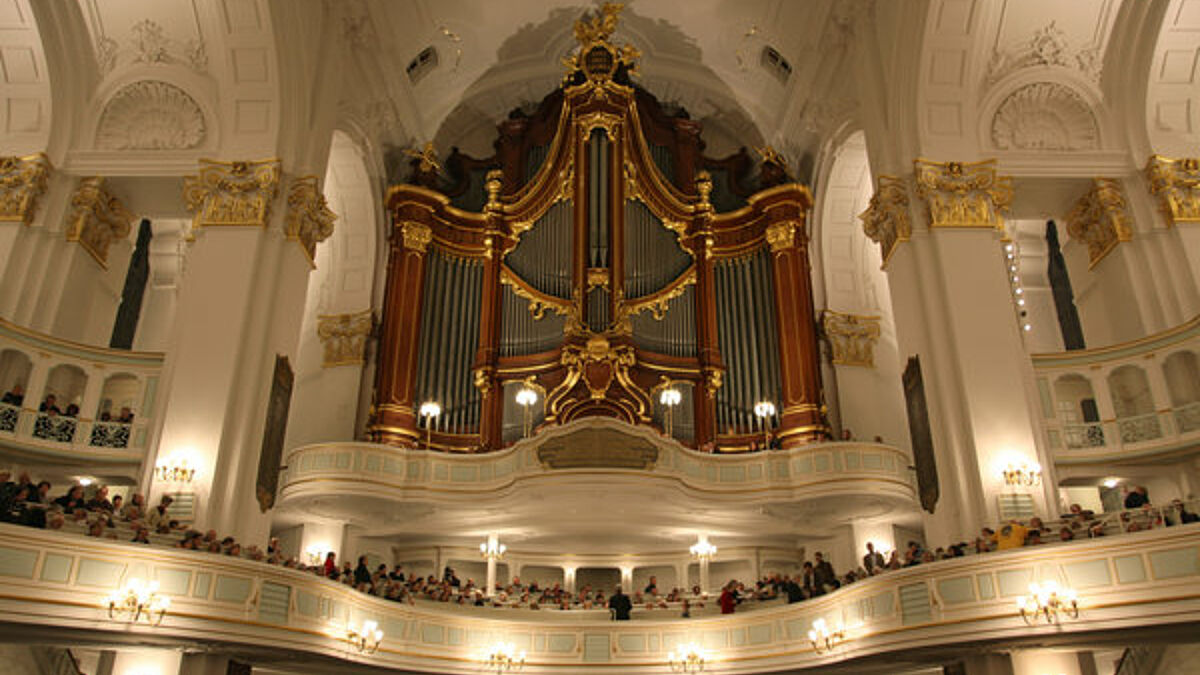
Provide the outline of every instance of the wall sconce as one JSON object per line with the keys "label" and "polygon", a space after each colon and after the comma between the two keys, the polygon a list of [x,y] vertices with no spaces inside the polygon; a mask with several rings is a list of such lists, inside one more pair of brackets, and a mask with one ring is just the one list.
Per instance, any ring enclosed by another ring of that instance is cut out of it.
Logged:
{"label": "wall sconce", "polygon": [[323,563],[326,553],[330,550],[327,544],[313,544],[305,549],[305,554],[309,565],[319,565]]}
{"label": "wall sconce", "polygon": [[776,407],[772,402],[764,400],[756,403],[754,407],[754,413],[760,421],[764,435],[764,446],[769,447],[770,443],[770,435],[767,420],[776,414]]}
{"label": "wall sconce", "polygon": [[440,405],[434,401],[427,401],[422,403],[419,409],[419,415],[424,418],[427,432],[427,449],[432,449],[431,442],[431,436],[433,420],[441,415],[442,409]]}
{"label": "wall sconce", "polygon": [[105,600],[109,618],[114,619],[120,618],[131,623],[135,623],[144,618],[150,625],[159,625],[170,605],[170,599],[157,593],[159,586],[157,581],[144,582],[139,579],[130,578],[120,590],[113,592]]}
{"label": "wall sconce", "polygon": [[659,399],[660,403],[665,407],[664,414],[664,431],[668,437],[672,436],[673,430],[673,408],[681,403],[682,397],[681,393],[678,389],[672,388],[666,388],[660,392]]}
{"label": "wall sconce", "polygon": [[196,470],[186,457],[173,456],[159,461],[155,468],[155,475],[157,479],[164,482],[189,483],[194,479]]}
{"label": "wall sconce", "polygon": [[523,436],[527,437],[531,434],[532,407],[538,400],[538,395],[536,391],[529,387],[523,387],[516,393],[515,398],[516,402],[523,407]]}
{"label": "wall sconce", "polygon": [[382,630],[378,628],[377,622],[373,620],[364,620],[360,627],[356,627],[352,624],[348,625],[346,630],[347,640],[353,644],[360,653],[373,654],[378,650],[384,635]]}
{"label": "wall sconce", "polygon": [[496,642],[489,650],[483,660],[487,668],[497,673],[518,671],[524,666],[526,655],[525,651],[517,652],[514,643]]}
{"label": "wall sconce", "polygon": [[485,559],[493,559],[498,560],[502,558],[507,549],[506,545],[495,541],[490,540],[480,544],[480,554]]}
{"label": "wall sconce", "polygon": [[845,637],[845,631],[841,629],[834,631],[830,630],[824,618],[818,618],[812,622],[812,629],[808,631],[808,637],[813,647],[814,651],[818,654],[829,652]]}
{"label": "wall sconce", "polygon": [[704,670],[706,659],[705,653],[699,645],[695,643],[679,644],[676,649],[669,653],[667,657],[669,666],[673,672],[688,673],[698,673]]}
{"label": "wall sconce", "polygon": [[1051,580],[1040,583],[1031,583],[1029,587],[1029,595],[1017,597],[1017,608],[1022,619],[1029,625],[1034,625],[1040,616],[1049,624],[1058,623],[1061,614],[1072,619],[1077,619],[1079,615],[1076,592],[1069,588],[1059,588],[1057,582]]}
{"label": "wall sconce", "polygon": [[717,547],[709,542],[706,537],[701,537],[696,543],[689,547],[689,551],[693,557],[704,562],[711,559],[717,554]]}
{"label": "wall sconce", "polygon": [[1009,464],[1007,468],[1002,473],[1006,485],[1013,486],[1035,486],[1040,484],[1042,479],[1042,468],[1040,464],[1035,462],[1031,465],[1027,463],[1023,462],[1019,465]]}

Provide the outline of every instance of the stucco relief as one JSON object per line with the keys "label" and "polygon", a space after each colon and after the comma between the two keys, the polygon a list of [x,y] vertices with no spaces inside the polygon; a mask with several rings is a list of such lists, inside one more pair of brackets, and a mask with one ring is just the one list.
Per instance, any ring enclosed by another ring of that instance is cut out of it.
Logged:
{"label": "stucco relief", "polygon": [[1064,31],[1052,20],[1048,25],[1036,30],[1029,39],[994,53],[988,65],[986,79],[989,86],[997,82],[1012,73],[1026,68],[1040,66],[1058,66],[1076,70],[1093,82],[1099,83],[1102,67],[1101,55],[1095,46],[1079,48],[1071,45]]}
{"label": "stucco relief", "polygon": [[1074,91],[1063,85],[1050,82],[1037,82],[1022,87],[1008,95],[996,110],[991,123],[991,137],[995,148],[1005,150],[1049,150],[1072,151],[1099,149],[1099,132],[1096,120],[1089,106]]}
{"label": "stucco relief", "polygon": [[169,37],[161,25],[150,19],[142,19],[132,25],[122,48],[122,42],[109,35],[100,34],[97,38],[95,53],[98,69],[102,75],[107,75],[118,66],[123,54],[127,64],[181,64],[199,72],[207,71],[208,59],[206,44],[201,37],[179,40]]}
{"label": "stucco relief", "polygon": [[205,117],[196,101],[181,89],[165,82],[152,80],[141,80],[120,89],[107,103],[101,116],[96,139],[96,148],[114,150],[173,150],[195,148],[203,142],[206,132]]}

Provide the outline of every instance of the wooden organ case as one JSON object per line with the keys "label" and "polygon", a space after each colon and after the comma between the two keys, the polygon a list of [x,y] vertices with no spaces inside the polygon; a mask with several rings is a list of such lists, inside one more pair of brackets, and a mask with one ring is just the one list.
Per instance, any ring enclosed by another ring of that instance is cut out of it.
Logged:
{"label": "wooden organ case", "polygon": [[[745,151],[719,161],[704,157],[699,125],[682,115],[669,115],[651,94],[628,84],[637,50],[609,42],[620,6],[606,5],[599,16],[575,25],[580,47],[562,87],[547,97],[532,115],[516,115],[500,124],[495,156],[480,160],[455,153],[449,158],[450,180],[440,178],[431,147],[414,164],[413,183],[391,187],[386,204],[393,225],[374,405],[368,430],[375,442],[410,446],[423,444],[428,430],[434,448],[459,451],[493,451],[523,436],[526,427],[559,424],[589,416],[614,417],[634,425],[667,426],[678,440],[695,448],[734,451],[762,447],[769,428],[774,442],[788,448],[825,435],[805,222],[812,200],[806,187],[788,181],[783,160],[766,149],[755,193],[745,187],[751,162]],[[528,410],[517,404],[515,393],[525,387],[539,394]],[[437,401],[441,415],[422,420],[417,411],[424,401]],[[668,387],[679,392],[680,403],[668,411],[659,396]],[[777,412],[765,420],[754,413],[758,401],[771,401]]]}

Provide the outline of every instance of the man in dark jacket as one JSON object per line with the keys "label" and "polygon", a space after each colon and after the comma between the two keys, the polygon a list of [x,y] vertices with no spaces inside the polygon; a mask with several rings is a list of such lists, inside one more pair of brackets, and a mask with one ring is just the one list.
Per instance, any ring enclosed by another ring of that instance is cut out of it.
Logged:
{"label": "man in dark jacket", "polygon": [[825,590],[830,590],[839,586],[836,574],[829,562],[823,559],[823,554],[819,552],[815,553],[814,580],[815,584]]}
{"label": "man in dark jacket", "polygon": [[619,585],[615,592],[611,597],[608,605],[613,614],[614,620],[629,620],[632,607],[632,603],[629,597],[623,593]]}

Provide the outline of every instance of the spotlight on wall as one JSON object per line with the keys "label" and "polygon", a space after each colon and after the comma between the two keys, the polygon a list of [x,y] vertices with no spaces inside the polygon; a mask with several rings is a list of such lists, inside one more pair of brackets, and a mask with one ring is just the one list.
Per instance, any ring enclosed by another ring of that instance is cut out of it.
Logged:
{"label": "spotlight on wall", "polygon": [[1016,603],[1020,616],[1027,624],[1032,626],[1038,622],[1039,617],[1049,624],[1058,623],[1061,615],[1076,620],[1079,615],[1076,591],[1069,588],[1060,588],[1056,581],[1050,580],[1040,583],[1031,583],[1029,587],[1029,595],[1018,597]]}
{"label": "spotlight on wall", "polygon": [[1036,462],[1030,464],[1022,461],[1020,464],[1009,464],[1007,468],[1002,472],[1005,484],[1011,486],[1035,486],[1040,484],[1042,477],[1042,468],[1040,464]]}
{"label": "spotlight on wall", "polygon": [[513,643],[505,642],[497,642],[492,645],[482,660],[487,668],[497,673],[501,673],[520,670],[525,663],[526,655],[524,651],[518,651]]}
{"label": "spotlight on wall", "polygon": [[703,671],[707,660],[704,650],[696,643],[686,643],[677,645],[676,649],[670,652],[667,657],[668,664],[672,672],[687,673],[697,673]]}
{"label": "spotlight on wall", "polygon": [[120,590],[115,591],[106,598],[104,604],[107,609],[109,618],[135,623],[143,619],[154,626],[160,624],[170,604],[170,599],[157,593],[159,586],[157,581],[144,582],[136,578],[130,578]]}
{"label": "spotlight on wall", "polygon": [[360,626],[348,625],[346,630],[347,640],[356,647],[359,652],[367,654],[373,654],[378,650],[383,638],[383,632],[378,626],[377,622],[373,620],[364,620]]}
{"label": "spotlight on wall", "polygon": [[818,618],[812,622],[812,629],[808,631],[808,637],[815,651],[819,654],[831,651],[838,643],[844,639],[845,633],[843,629],[831,630],[824,618]]}

